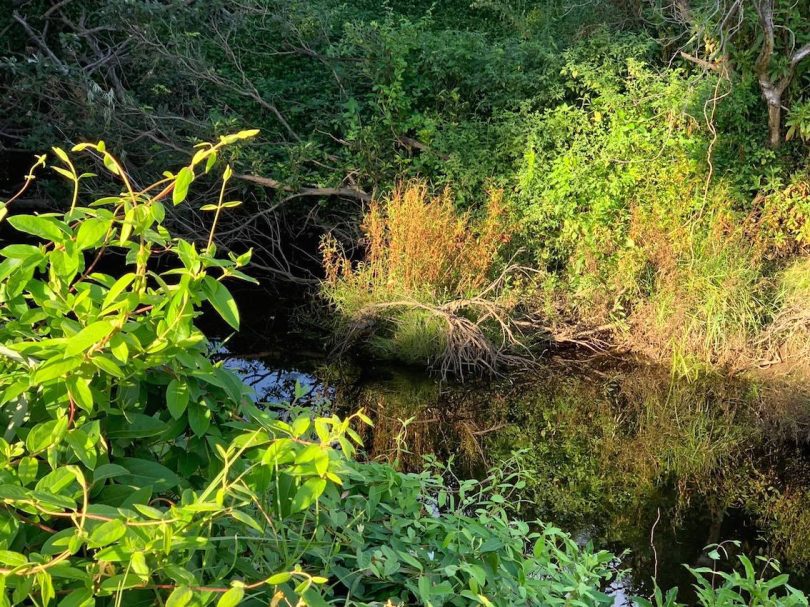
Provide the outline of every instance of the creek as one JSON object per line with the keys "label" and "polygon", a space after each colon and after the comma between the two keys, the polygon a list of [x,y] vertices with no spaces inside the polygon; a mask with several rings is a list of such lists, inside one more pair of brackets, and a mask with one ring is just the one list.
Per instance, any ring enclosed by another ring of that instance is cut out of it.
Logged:
{"label": "creek", "polygon": [[[295,330],[285,301],[264,305],[265,293],[240,294],[243,323],[240,333],[218,342],[219,356],[255,389],[257,399],[271,407],[301,406],[344,415],[364,407],[376,424],[363,435],[367,457],[397,460],[405,470],[416,470],[426,455],[453,460],[457,476],[482,476],[494,464],[519,473],[526,485],[508,497],[524,518],[547,521],[569,532],[578,540],[621,554],[619,567],[630,569],[624,581],[611,589],[620,605],[630,594],[650,595],[654,577],[662,588],[679,587],[681,600],[690,600],[692,578],[685,566],[711,566],[713,546],[732,563],[738,553],[780,559],[794,586],[810,591],[810,418],[810,395],[802,385],[709,374],[687,379],[676,378],[665,368],[627,357],[595,356],[551,356],[529,371],[458,383],[442,382],[419,369],[349,357],[330,358],[324,333]],[[225,335],[212,325],[208,334]]]}

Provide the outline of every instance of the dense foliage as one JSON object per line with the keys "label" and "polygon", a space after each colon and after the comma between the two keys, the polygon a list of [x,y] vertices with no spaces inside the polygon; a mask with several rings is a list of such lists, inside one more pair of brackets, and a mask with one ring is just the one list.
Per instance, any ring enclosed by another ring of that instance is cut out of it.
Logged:
{"label": "dense foliage", "polygon": [[[208,358],[209,344],[194,322],[204,301],[236,330],[240,315],[223,280],[248,278],[240,271],[250,254],[218,258],[211,238],[203,250],[170,235],[163,225],[165,202],[183,203],[193,182],[213,170],[222,147],[257,134],[245,131],[199,147],[189,165],[147,188],[135,189],[124,166],[101,143],[76,145],[73,152],[91,152],[120,183],[121,191],[83,206],[83,184],[95,175],[79,172],[69,154],[56,147],[53,169],[72,183],[74,195],[66,214],[13,214],[14,197],[0,207],[5,221],[21,234],[20,242],[3,247],[0,268],[0,382],[6,431],[2,440],[0,552],[2,603],[71,606],[108,605],[296,605],[422,605],[611,604],[604,587],[615,575],[613,555],[583,547],[556,528],[519,521],[509,497],[526,482],[504,467],[483,481],[455,479],[450,470],[435,463],[421,474],[402,474],[388,464],[363,463],[353,458],[360,440],[353,423],[370,421],[360,412],[348,418],[312,418],[310,412],[287,408],[279,417],[255,402],[239,378]],[[746,575],[717,573],[724,581],[719,589],[703,575],[713,570],[696,570],[704,604],[743,605],[753,596],[764,604],[807,605],[806,597],[786,584],[786,575],[765,582],[745,559]],[[212,213],[211,234],[222,211],[239,205],[220,199],[200,208]],[[658,604],[675,605],[676,591],[656,598]],[[47,160],[43,155],[27,178],[24,190]],[[100,270],[109,263],[118,268],[117,278]],[[233,171],[226,166],[222,180],[225,185]]]}
{"label": "dense foliage", "polygon": [[[810,338],[808,255],[810,244],[810,16],[807,3],[782,0],[446,0],[403,0],[85,1],[7,0],[0,17],[0,316],[0,556],[3,602],[11,604],[262,604],[427,605],[604,604],[607,584],[617,576],[611,555],[578,545],[553,527],[523,522],[508,498],[517,485],[553,513],[561,470],[583,484],[581,510],[601,508],[593,483],[600,436],[552,408],[532,421],[559,431],[535,450],[534,479],[496,470],[484,481],[460,481],[441,465],[413,475],[356,457],[365,415],[318,418],[294,407],[271,415],[234,373],[214,361],[194,318],[207,309],[237,331],[240,315],[228,286],[255,273],[318,290],[341,346],[363,343],[366,355],[437,367],[443,376],[503,370],[555,347],[628,350],[666,361],[690,381],[704,366],[736,372],[781,365],[806,378]],[[632,439],[653,449],[668,471],[697,483],[742,441],[721,410],[684,415],[685,430],[641,424]],[[780,576],[764,581],[742,560],[742,574],[695,570],[701,604],[807,604]],[[773,498],[762,509],[768,516],[807,525],[801,509]],[[675,593],[653,596],[656,607],[675,604]],[[184,204],[192,184],[206,203]],[[34,154],[54,144],[55,165]],[[228,135],[247,123],[262,129]]]}
{"label": "dense foliage", "polygon": [[[57,147],[55,170],[73,182],[75,195],[68,213],[38,215],[12,214],[5,221],[37,243],[4,246],[0,268],[0,383],[6,431],[2,440],[0,568],[4,604],[70,605],[203,604],[325,604],[332,596],[347,605],[375,605],[388,600],[439,605],[513,605],[521,601],[561,601],[572,592],[590,605],[606,602],[599,585],[613,575],[610,554],[581,549],[556,528],[535,528],[507,516],[502,493],[515,487],[508,477],[446,485],[441,471],[404,475],[387,465],[355,462],[352,458],[360,439],[351,425],[365,415],[311,419],[310,412],[289,410],[279,419],[254,402],[237,376],[207,358],[208,342],[193,323],[204,301],[236,329],[239,313],[223,280],[239,278],[249,255],[220,259],[213,244],[200,251],[186,241],[172,238],[163,226],[164,201],[183,202],[193,181],[212,169],[222,146],[256,134],[243,132],[200,147],[189,165],[150,187],[134,190],[124,167],[100,143],[75,147],[99,155],[108,171],[122,180],[123,192],[80,206],[80,186],[92,175],[78,174],[69,155]],[[220,211],[236,205],[220,201],[200,207],[213,212],[212,232]],[[109,262],[120,268],[117,278],[98,269]]]}
{"label": "dense foliage", "polygon": [[[7,149],[30,150],[63,138],[71,141],[112,132],[111,147],[127,149],[144,183],[179,153],[178,142],[207,140],[239,123],[263,126],[263,140],[227,153],[238,170],[230,188],[239,189],[247,205],[219,230],[218,245],[255,244],[253,265],[288,280],[310,280],[318,271],[317,242],[329,231],[355,260],[363,205],[375,194],[393,193],[402,178],[421,177],[438,189],[450,185],[456,208],[483,213],[488,190],[499,187],[516,218],[505,255],[532,269],[535,279],[524,310],[548,334],[569,341],[582,333],[674,361],[683,369],[704,363],[740,368],[773,359],[782,346],[762,337],[773,318],[785,318],[773,286],[785,264],[808,249],[807,94],[810,29],[806,7],[779,0],[714,0],[686,5],[653,2],[485,1],[354,3],[258,0],[242,3],[135,3],[116,0],[102,3],[26,4],[6,17],[7,40],[0,69],[6,86],[0,130]],[[172,227],[193,240],[205,229],[199,214],[170,217]],[[491,281],[504,269],[493,264]]]}

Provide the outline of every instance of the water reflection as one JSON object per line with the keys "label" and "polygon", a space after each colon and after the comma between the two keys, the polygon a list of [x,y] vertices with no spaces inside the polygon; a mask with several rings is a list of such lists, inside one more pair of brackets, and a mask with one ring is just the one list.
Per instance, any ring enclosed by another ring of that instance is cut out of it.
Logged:
{"label": "water reflection", "polygon": [[310,371],[296,368],[281,368],[261,357],[232,354],[225,345],[214,343],[215,358],[221,359],[225,367],[239,374],[245,383],[253,389],[255,401],[267,404],[287,404],[291,403],[322,406],[326,403],[331,403],[334,398],[334,390]]}
{"label": "water reflection", "polygon": [[524,517],[552,521],[582,540],[621,553],[628,550],[621,563],[633,573],[610,590],[623,605],[632,594],[650,595],[654,575],[661,587],[681,587],[681,599],[688,600],[692,578],[682,565],[701,566],[709,564],[703,547],[729,540],[740,540],[739,550],[750,555],[767,554],[786,561],[795,586],[807,590],[809,581],[798,576],[810,563],[810,481],[806,426],[810,413],[810,400],[799,391],[762,384],[709,377],[690,382],[673,380],[667,371],[642,365],[581,364],[575,369],[553,365],[524,377],[464,386],[442,385],[418,372],[394,367],[335,368],[312,359],[291,369],[262,359],[228,358],[225,364],[236,370],[255,388],[258,400],[271,403],[292,402],[321,409],[329,402],[341,415],[365,406],[376,426],[363,431],[368,456],[397,462],[403,469],[416,469],[426,453],[453,460],[458,475],[476,476],[519,449],[519,465],[528,484],[515,505]]}

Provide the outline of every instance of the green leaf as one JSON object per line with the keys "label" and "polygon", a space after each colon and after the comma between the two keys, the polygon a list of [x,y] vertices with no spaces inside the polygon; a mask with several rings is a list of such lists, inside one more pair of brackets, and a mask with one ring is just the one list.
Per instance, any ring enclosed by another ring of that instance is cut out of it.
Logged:
{"label": "green leaf", "polygon": [[65,350],[65,356],[71,356],[84,352],[89,348],[98,344],[112,332],[114,328],[110,321],[102,320],[90,324],[74,335],[69,338]]}
{"label": "green leaf", "polygon": [[302,593],[302,597],[307,607],[329,607],[329,605],[315,588],[309,587]]}
{"label": "green leaf", "polygon": [[206,294],[208,300],[220,316],[234,329],[238,331],[240,321],[238,309],[234,300],[227,288],[218,281],[209,276],[205,276],[203,280],[203,289]]}
{"label": "green leaf", "polygon": [[34,256],[41,257],[42,253],[40,247],[32,245],[20,244],[13,244],[0,249],[0,254],[4,257],[24,260]]}
{"label": "green leaf", "polygon": [[210,172],[217,160],[217,153],[213,150],[208,157],[206,163],[205,169],[205,173]]}
{"label": "green leaf", "polygon": [[110,340],[110,351],[117,360],[123,363],[127,363],[129,359],[129,347],[126,341],[119,332]]}
{"label": "green leaf", "polygon": [[45,240],[60,243],[64,241],[66,236],[70,233],[68,228],[61,222],[52,217],[29,215],[16,215],[8,218],[7,222],[19,231],[39,237]]}
{"label": "green leaf", "polygon": [[51,149],[57,156],[57,157],[65,163],[69,163],[69,160],[67,155],[63,149],[57,146],[53,146]]}
{"label": "green leaf", "polygon": [[81,250],[93,248],[100,244],[109,229],[110,221],[97,218],[91,218],[83,221],[78,229],[76,237],[76,246]]}
{"label": "green leaf", "polygon": [[239,132],[238,133],[220,137],[220,144],[224,145],[228,145],[240,140],[251,138],[259,134],[259,129],[252,129],[248,130],[244,130]]}
{"label": "green leaf", "polygon": [[120,544],[113,544],[98,551],[95,556],[97,561],[120,562],[130,561],[133,554],[133,550]]}
{"label": "green leaf", "polygon": [[173,488],[179,485],[182,479],[170,469],[156,462],[145,459],[129,457],[117,459],[128,471],[129,474],[120,476],[119,481],[123,484],[129,484],[138,487],[152,486],[156,492],[165,491]]}
{"label": "green leaf", "polygon": [[292,502],[291,512],[296,512],[303,511],[316,502],[325,489],[326,485],[326,480],[319,478],[310,478],[298,489]]}
{"label": "green leaf", "polygon": [[188,408],[188,417],[189,425],[196,436],[204,436],[211,424],[211,412],[209,408],[203,404],[197,403],[192,403]]}
{"label": "green leaf", "polygon": [[71,397],[80,408],[87,412],[92,412],[94,403],[91,389],[90,388],[90,380],[76,376],[72,376],[67,379],[66,383]]}
{"label": "green leaf", "polygon": [[115,464],[104,464],[99,466],[94,470],[93,479],[93,484],[109,478],[114,478],[128,474],[130,474],[128,470],[122,466]]}
{"label": "green leaf", "polygon": [[106,168],[113,174],[118,175],[119,173],[119,169],[115,162],[114,158],[110,154],[105,152],[103,156],[103,162]]}
{"label": "green leaf", "polygon": [[13,567],[18,567],[26,564],[28,560],[23,554],[6,550],[0,550],[0,563]]}
{"label": "green leaf", "polygon": [[53,585],[53,580],[49,572],[45,571],[36,574],[36,578],[39,586],[41,599],[41,604],[47,606],[54,597],[55,599],[55,591]]}
{"label": "green leaf", "polygon": [[88,589],[80,589],[72,591],[68,594],[59,602],[58,607],[93,607],[95,604],[95,600],[92,595],[92,592]]}
{"label": "green leaf", "polygon": [[309,428],[311,423],[311,419],[307,416],[301,416],[294,420],[291,426],[292,433],[295,438],[299,437],[303,435]]}
{"label": "green leaf", "polygon": [[175,184],[172,195],[172,198],[174,205],[178,205],[186,199],[190,185],[194,178],[194,172],[188,167],[183,167],[179,172],[175,180]]}
{"label": "green leaf", "polygon": [[73,472],[73,466],[64,466],[51,471],[38,481],[34,489],[38,492],[44,492],[56,495],[70,495],[65,490],[72,486],[77,479]]}
{"label": "green leaf", "polygon": [[91,470],[95,468],[97,460],[97,455],[94,442],[89,435],[80,429],[74,429],[67,433],[66,440],[77,457],[85,466]]}
{"label": "green leaf", "polygon": [[39,467],[38,460],[34,457],[24,457],[19,460],[17,468],[17,476],[22,486],[30,484],[36,479]]}
{"label": "green leaf", "polygon": [[132,413],[125,416],[119,416],[109,419],[107,432],[110,438],[142,438],[154,436],[161,434],[166,428],[165,422],[153,417],[138,413]]}
{"label": "green leaf", "polygon": [[429,577],[420,576],[418,580],[419,597],[423,603],[430,603],[431,591],[432,585]]}
{"label": "green leaf", "polygon": [[131,555],[130,564],[131,570],[144,578],[150,574],[150,570],[147,564],[144,553],[141,551],[136,551]]}
{"label": "green leaf", "polygon": [[62,359],[61,355],[57,357],[50,359],[38,366],[32,377],[32,385],[40,384],[57,378],[62,379],[68,376],[68,374],[82,364],[82,359],[77,357],[66,359]]}
{"label": "green leaf", "polygon": [[240,603],[244,595],[244,589],[240,587],[232,587],[221,596],[217,603],[217,607],[235,607]]}
{"label": "green leaf", "polygon": [[168,385],[166,393],[167,406],[170,413],[174,419],[178,419],[182,416],[186,409],[188,404],[190,395],[188,386],[184,383],[174,379]]}
{"label": "green leaf", "polygon": [[135,273],[127,273],[120,277],[112,286],[105,297],[102,304],[102,312],[105,312],[113,303],[117,301],[118,296],[131,284],[136,277]]}
{"label": "green leaf", "polygon": [[104,355],[95,355],[91,357],[90,362],[99,369],[112,376],[119,379],[124,377],[124,373],[121,369],[116,360],[111,357]]}
{"label": "green leaf", "polygon": [[230,514],[236,520],[245,524],[254,529],[260,533],[264,532],[264,530],[258,522],[254,518],[247,514],[241,511],[237,510],[233,510]]}
{"label": "green leaf", "polygon": [[266,583],[270,585],[280,585],[285,583],[289,581],[292,577],[289,572],[281,572],[271,576],[267,579]]}
{"label": "green leaf", "polygon": [[67,428],[67,418],[47,421],[36,425],[31,429],[26,438],[26,447],[32,455],[43,451],[52,445],[59,442],[62,438]]}
{"label": "green leaf", "polygon": [[296,457],[295,462],[296,465],[311,463],[315,466],[317,473],[322,476],[326,473],[329,463],[329,457],[325,450],[319,445],[311,445],[306,448]]}
{"label": "green leaf", "polygon": [[193,597],[193,591],[187,586],[180,586],[175,588],[167,600],[166,599],[165,607],[185,607],[190,602]]}
{"label": "green leaf", "polygon": [[119,519],[115,519],[103,523],[94,529],[91,533],[87,544],[89,548],[99,548],[113,543],[119,540],[126,534],[127,528],[123,521]]}

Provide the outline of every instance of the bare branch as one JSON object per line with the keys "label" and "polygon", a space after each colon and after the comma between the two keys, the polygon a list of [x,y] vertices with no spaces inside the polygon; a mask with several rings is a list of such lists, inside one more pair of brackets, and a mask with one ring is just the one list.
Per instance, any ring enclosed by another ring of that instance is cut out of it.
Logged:
{"label": "bare branch", "polygon": [[353,198],[363,202],[370,202],[373,197],[369,194],[356,188],[343,187],[337,188],[329,188],[307,187],[297,191],[293,191],[288,187],[283,185],[275,179],[258,176],[242,174],[237,176],[237,178],[266,187],[277,190],[292,192],[285,200],[285,201],[297,198],[306,197],[329,197],[333,196],[349,198]]}
{"label": "bare branch", "polygon": [[795,68],[799,62],[808,57],[810,57],[810,43],[806,44],[792,54],[791,61],[790,60],[791,68]]}
{"label": "bare branch", "polygon": [[19,23],[29,36],[44,53],[65,73],[69,72],[68,68],[48,46],[45,41],[28,23],[17,11],[14,11],[12,15],[13,19]]}

